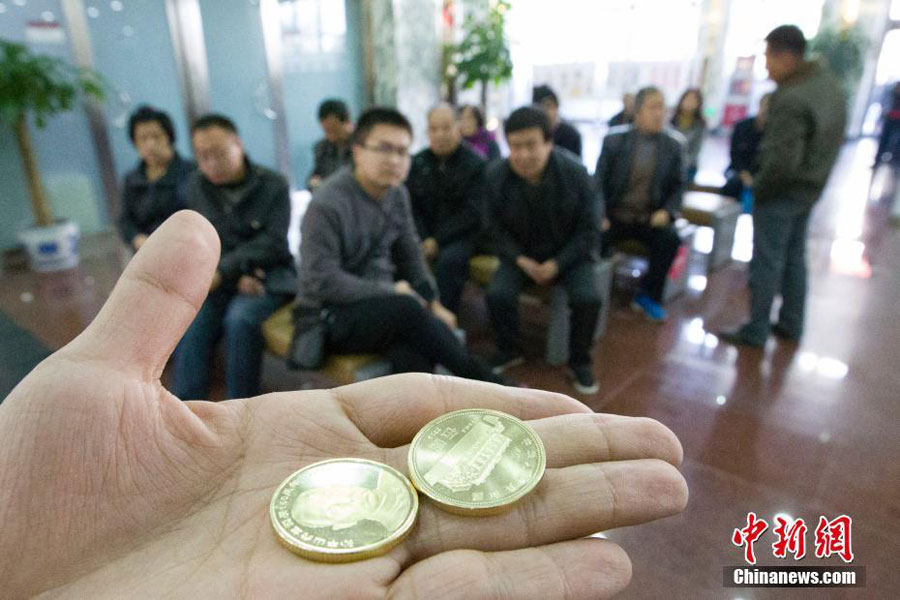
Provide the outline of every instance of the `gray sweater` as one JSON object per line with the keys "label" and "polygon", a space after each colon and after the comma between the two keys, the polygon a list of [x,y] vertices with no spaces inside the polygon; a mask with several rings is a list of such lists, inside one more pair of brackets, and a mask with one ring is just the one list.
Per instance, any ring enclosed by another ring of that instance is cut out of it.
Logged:
{"label": "gray sweater", "polygon": [[427,302],[437,298],[436,286],[424,259],[411,211],[408,190],[402,185],[392,188],[381,201],[373,199],[361,188],[349,167],[344,167],[330,178],[316,191],[304,217],[301,230],[299,302],[303,305],[328,305],[353,303],[374,297],[394,294],[394,281],[406,280]]}

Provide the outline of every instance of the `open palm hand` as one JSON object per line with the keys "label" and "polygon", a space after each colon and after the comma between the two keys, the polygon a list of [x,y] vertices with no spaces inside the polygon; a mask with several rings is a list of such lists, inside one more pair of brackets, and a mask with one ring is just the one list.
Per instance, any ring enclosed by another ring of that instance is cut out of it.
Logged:
{"label": "open palm hand", "polygon": [[[74,597],[307,598],[590,598],[610,596],[628,584],[631,565],[621,548],[603,539],[580,539],[595,532],[663,517],[682,510],[688,494],[678,469],[682,449],[672,433],[654,421],[596,414],[567,396],[424,375],[394,376],[326,391],[288,392],[219,403],[181,401],[164,389],[159,379],[166,361],[205,298],[218,258],[218,240],[212,227],[196,213],[182,212],[171,218],[137,253],[97,318],[78,338],[43,362],[0,404],[0,520],[0,576],[6,596],[27,597],[42,594]],[[312,462],[335,457],[362,457],[384,462],[406,472],[406,453],[412,437],[428,421],[448,411],[468,407],[495,408],[530,421],[546,445],[548,470],[541,484],[509,513],[476,519],[449,515],[423,499],[418,521],[408,539],[383,557],[342,565],[310,562],[280,547],[269,523],[268,506],[275,488],[290,473]]]}

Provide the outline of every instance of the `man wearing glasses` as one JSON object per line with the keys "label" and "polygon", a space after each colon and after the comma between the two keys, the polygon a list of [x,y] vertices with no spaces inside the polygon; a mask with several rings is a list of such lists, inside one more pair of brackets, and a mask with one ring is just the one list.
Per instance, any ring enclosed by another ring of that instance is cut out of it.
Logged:
{"label": "man wearing glasses", "polygon": [[375,107],[360,116],[353,138],[353,167],[343,167],[316,190],[302,223],[299,305],[325,308],[328,313],[326,351],[336,353],[381,353],[391,360],[394,372],[431,371],[437,363],[462,377],[498,382],[503,380],[472,358],[451,330],[456,327],[456,316],[441,304],[433,277],[427,268],[412,216],[408,191],[402,184],[410,168],[411,124],[395,109]]}

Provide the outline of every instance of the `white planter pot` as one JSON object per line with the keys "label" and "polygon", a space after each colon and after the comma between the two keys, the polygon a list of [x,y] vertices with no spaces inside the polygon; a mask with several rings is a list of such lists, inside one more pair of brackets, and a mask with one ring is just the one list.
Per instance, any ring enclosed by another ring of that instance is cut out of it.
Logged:
{"label": "white planter pot", "polygon": [[78,225],[72,221],[60,220],[52,225],[45,227],[32,227],[19,232],[18,239],[26,249],[32,270],[40,272],[48,272],[64,270],[74,268],[78,263],[78,250],[79,230]]}

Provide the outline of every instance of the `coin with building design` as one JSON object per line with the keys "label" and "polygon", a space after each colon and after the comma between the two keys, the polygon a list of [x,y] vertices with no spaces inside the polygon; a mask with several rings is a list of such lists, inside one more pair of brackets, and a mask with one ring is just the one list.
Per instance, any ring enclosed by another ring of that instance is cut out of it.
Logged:
{"label": "coin with building design", "polygon": [[476,516],[494,514],[508,509],[535,488],[543,476],[547,464],[542,440],[528,424],[508,414],[488,409],[467,409],[444,414],[422,428],[412,441],[408,456],[410,478],[414,486],[443,509],[458,514]]}

